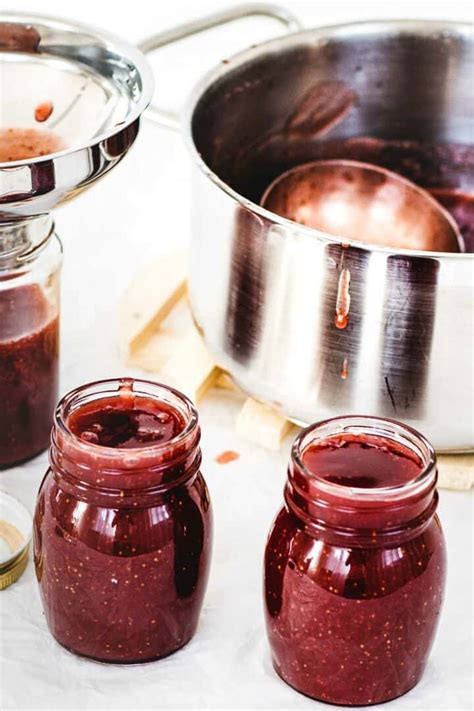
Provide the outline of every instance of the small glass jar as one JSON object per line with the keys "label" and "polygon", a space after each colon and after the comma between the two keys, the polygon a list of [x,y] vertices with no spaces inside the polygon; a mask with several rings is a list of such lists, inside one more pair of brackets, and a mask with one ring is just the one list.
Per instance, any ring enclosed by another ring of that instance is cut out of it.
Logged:
{"label": "small glass jar", "polygon": [[275,669],[284,681],[307,696],[330,703],[357,706],[380,703],[402,695],[420,681],[434,637],[444,594],[445,574],[445,543],[436,512],[438,497],[435,487],[437,474],[434,451],[427,441],[415,431],[391,420],[349,415],[314,425],[300,433],[293,446],[284,495],[285,503],[273,523],[265,551],[264,592],[267,631]]}
{"label": "small glass jar", "polygon": [[[120,379],[97,382],[78,388],[62,399],[56,410],[50,453],[50,467],[40,487],[34,522],[34,552],[36,572],[49,630],[58,642],[72,652],[104,662],[125,663],[145,662],[167,656],[185,645],[195,633],[207,583],[211,553],[212,521],[209,493],[201,473],[200,431],[197,412],[187,398],[171,388],[147,381]],[[93,439],[101,426],[96,423],[84,434],[74,431],[73,422],[91,410],[117,418],[116,440],[121,437],[120,417],[128,418],[130,412],[163,412],[180,420],[179,431],[169,439],[148,441],[149,422],[139,426],[136,437],[144,436],[144,444],[129,448],[126,443],[104,446]]]}
{"label": "small glass jar", "polygon": [[48,446],[54,411],[58,395],[59,337],[59,281],[62,258],[61,244],[54,231],[54,225],[49,217],[41,217],[14,223],[2,223],[0,240],[0,468],[11,466],[33,457]]}

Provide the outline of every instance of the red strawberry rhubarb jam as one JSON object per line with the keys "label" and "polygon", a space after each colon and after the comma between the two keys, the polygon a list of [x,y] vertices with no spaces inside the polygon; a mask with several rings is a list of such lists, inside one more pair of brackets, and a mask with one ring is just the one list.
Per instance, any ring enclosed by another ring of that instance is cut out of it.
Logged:
{"label": "red strawberry rhubarb jam", "polygon": [[310,697],[335,704],[354,706],[377,704],[397,697],[411,689],[422,676],[433,641],[442,603],[445,579],[445,544],[437,515],[436,468],[434,453],[428,442],[412,429],[388,420],[356,416],[339,418],[313,426],[302,432],[293,447],[285,493],[285,504],[275,519],[266,547],[264,588],[267,631],[276,672],[291,686]]}
{"label": "red strawberry rhubarb jam", "polygon": [[212,525],[209,495],[201,472],[200,431],[196,412],[189,400],[176,391],[152,382],[125,380],[104,381],[79,388],[65,397],[57,408],[50,452],[50,467],[39,491],[34,526],[34,542],[36,573],[49,629],[58,642],[71,651],[100,661],[122,663],[144,662],[169,655],[187,643],[196,631],[208,577],[211,548]]}
{"label": "red strawberry rhubarb jam", "polygon": [[166,442],[174,438],[183,430],[185,425],[184,421],[179,413],[170,409],[163,403],[157,403],[149,398],[135,398],[130,407],[125,399],[117,402],[117,398],[102,398],[97,401],[84,406],[71,414],[68,420],[68,424],[71,432],[84,442],[112,448],[131,449],[138,448],[155,443]]}
{"label": "red strawberry rhubarb jam", "polygon": [[0,289],[0,467],[11,466],[36,455],[48,445],[54,410],[57,401],[59,346],[59,324],[57,308],[49,301],[38,284],[28,284],[23,286]]}

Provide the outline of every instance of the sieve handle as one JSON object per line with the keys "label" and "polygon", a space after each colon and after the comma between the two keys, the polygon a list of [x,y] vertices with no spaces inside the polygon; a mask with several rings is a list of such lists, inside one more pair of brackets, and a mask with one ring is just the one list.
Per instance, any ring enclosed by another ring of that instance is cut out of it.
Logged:
{"label": "sieve handle", "polygon": [[[301,24],[288,10],[277,5],[266,3],[250,3],[241,5],[194,20],[156,34],[144,39],[138,46],[140,50],[147,54],[162,47],[221,25],[240,19],[252,16],[260,16],[269,17],[284,25],[289,32],[301,30]],[[158,124],[163,127],[179,131],[180,121],[178,114],[161,109],[152,104],[147,110],[145,115]]]}

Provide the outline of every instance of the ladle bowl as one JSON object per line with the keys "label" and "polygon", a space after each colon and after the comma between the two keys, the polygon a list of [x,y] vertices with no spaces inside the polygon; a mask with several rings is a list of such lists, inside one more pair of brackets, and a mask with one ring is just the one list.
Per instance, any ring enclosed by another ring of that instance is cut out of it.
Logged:
{"label": "ladle bowl", "polygon": [[349,241],[356,241],[398,249],[441,252],[455,252],[464,251],[463,241],[454,219],[429,193],[405,178],[382,167],[352,160],[327,160],[311,162],[292,168],[276,178],[265,191],[261,202],[264,207],[281,216]]}

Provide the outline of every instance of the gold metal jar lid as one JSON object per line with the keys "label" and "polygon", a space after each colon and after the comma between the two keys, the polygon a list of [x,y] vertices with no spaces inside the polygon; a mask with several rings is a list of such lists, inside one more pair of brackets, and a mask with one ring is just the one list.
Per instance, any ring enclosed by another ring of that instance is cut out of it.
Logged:
{"label": "gold metal jar lid", "polygon": [[32,531],[32,518],[25,506],[12,496],[0,490],[0,590],[4,589],[19,579],[26,568]]}

